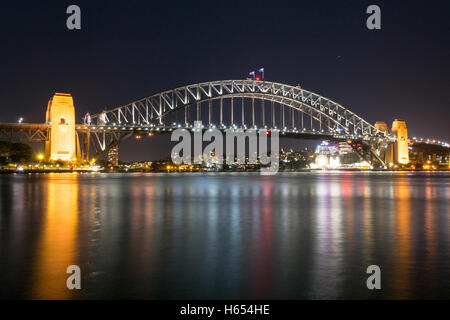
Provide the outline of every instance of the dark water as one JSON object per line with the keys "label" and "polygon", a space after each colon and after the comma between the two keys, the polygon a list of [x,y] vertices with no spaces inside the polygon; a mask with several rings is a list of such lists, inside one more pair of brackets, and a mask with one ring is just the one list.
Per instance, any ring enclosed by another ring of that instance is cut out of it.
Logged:
{"label": "dark water", "polygon": [[[317,172],[280,174],[276,176],[262,176],[256,174],[65,174],[0,176],[0,298],[65,299],[79,298],[220,299],[258,299],[385,298],[402,299],[425,298],[450,298],[450,175],[443,173],[423,174],[357,173],[350,172],[338,173]],[[75,264],[82,269],[82,291],[69,291],[66,287],[66,267]],[[381,291],[371,291],[366,288],[366,267],[373,264],[381,267]]]}

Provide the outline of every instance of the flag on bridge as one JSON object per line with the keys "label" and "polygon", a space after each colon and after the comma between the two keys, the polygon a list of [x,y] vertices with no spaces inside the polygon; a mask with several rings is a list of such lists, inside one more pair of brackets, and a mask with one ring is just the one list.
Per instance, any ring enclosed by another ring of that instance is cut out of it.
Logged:
{"label": "flag on bridge", "polygon": [[262,73],[262,80],[264,80],[264,68],[262,67],[257,71],[260,73]]}

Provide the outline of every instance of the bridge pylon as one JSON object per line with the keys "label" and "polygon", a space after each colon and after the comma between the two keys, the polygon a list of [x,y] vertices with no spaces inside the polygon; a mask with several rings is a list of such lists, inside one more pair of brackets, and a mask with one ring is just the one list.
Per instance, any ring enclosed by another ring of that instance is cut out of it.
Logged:
{"label": "bridge pylon", "polygon": [[55,93],[55,95],[49,100],[46,113],[46,121],[50,126],[50,131],[49,140],[46,141],[45,148],[46,157],[52,160],[58,160],[71,161],[76,158],[75,120],[75,110],[72,96],[70,94],[62,93]]}
{"label": "bridge pylon", "polygon": [[408,164],[409,160],[409,153],[407,133],[406,121],[399,119],[394,119],[392,126],[392,132],[396,137],[396,141],[394,145],[394,162],[400,164]]}

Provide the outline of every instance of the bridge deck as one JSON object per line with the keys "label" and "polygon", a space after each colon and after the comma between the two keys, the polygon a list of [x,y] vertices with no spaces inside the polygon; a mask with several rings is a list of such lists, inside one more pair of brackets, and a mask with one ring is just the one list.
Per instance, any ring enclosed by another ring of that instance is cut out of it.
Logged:
{"label": "bridge deck", "polygon": [[41,124],[31,123],[0,123],[0,139],[14,140],[23,141],[45,141],[49,140],[49,133],[50,125],[45,123]]}
{"label": "bridge deck", "polygon": [[[96,133],[131,132],[137,135],[145,135],[149,133],[167,134],[173,132],[174,130],[184,128],[184,129],[193,130],[193,127],[167,126],[144,126],[122,125],[86,125],[76,125],[77,132],[87,133],[86,132]],[[350,139],[355,140],[364,140],[374,138],[374,136],[370,136],[341,134],[334,134],[326,132],[305,130],[290,129],[282,130],[278,129],[280,137],[307,139],[315,139],[319,140],[324,139],[330,139],[336,141],[345,141]],[[223,127],[221,128],[214,128],[224,132],[228,129]],[[206,127],[202,130],[207,130],[214,127]],[[382,139],[387,139],[383,135]],[[269,131],[274,129],[267,128]],[[247,130],[251,128],[243,128]],[[240,127],[236,127],[237,130]]]}

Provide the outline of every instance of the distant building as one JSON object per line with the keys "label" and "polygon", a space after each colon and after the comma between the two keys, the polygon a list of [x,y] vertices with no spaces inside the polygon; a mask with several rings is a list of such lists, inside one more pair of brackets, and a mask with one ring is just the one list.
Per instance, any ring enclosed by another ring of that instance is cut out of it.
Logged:
{"label": "distant building", "polygon": [[108,165],[113,166],[118,166],[119,162],[119,157],[118,146],[114,147],[112,147],[108,152]]}
{"label": "distant building", "polygon": [[427,161],[431,161],[434,163],[443,165],[450,163],[450,148],[441,145],[422,143],[424,142],[417,142],[409,141],[410,148],[409,153],[410,161],[419,164],[424,163]]}
{"label": "distant building", "polygon": [[341,146],[338,144],[331,144],[326,141],[324,141],[316,147],[315,154],[316,155],[314,163],[311,163],[311,169],[335,169],[340,167],[340,159],[339,154],[340,156]]}
{"label": "distant building", "polygon": [[338,146],[339,154],[340,155],[344,155],[350,153],[354,152],[353,151],[352,147],[346,142],[340,142]]}
{"label": "distant building", "polygon": [[339,155],[340,149],[340,145],[338,144],[332,144],[328,143],[330,142],[324,141],[321,143],[316,147],[315,154],[320,155],[335,155],[333,156]]}

